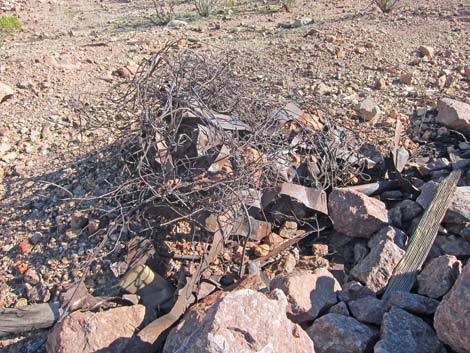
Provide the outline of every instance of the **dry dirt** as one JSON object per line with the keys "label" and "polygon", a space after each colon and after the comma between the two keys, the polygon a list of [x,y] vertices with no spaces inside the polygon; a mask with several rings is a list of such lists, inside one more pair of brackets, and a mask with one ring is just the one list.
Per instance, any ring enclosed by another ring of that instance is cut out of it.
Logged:
{"label": "dry dirt", "polygon": [[[460,0],[403,1],[403,6],[392,14],[383,15],[367,1],[298,1],[291,13],[270,10],[275,5],[252,1],[228,3],[221,12],[207,19],[196,17],[190,3],[180,3],[176,9],[177,16],[189,22],[185,28],[173,29],[155,25],[148,17],[153,13],[151,1],[139,0],[128,2],[101,0],[54,1],[0,0],[0,15],[16,14],[24,25],[23,31],[8,36],[0,52],[0,81],[15,88],[15,95],[0,104],[0,142],[10,146],[9,156],[0,158],[0,172],[4,172],[3,182],[0,175],[0,307],[11,307],[56,299],[58,294],[83,275],[81,268],[90,251],[100,240],[70,232],[70,215],[76,209],[91,207],[93,202],[65,200],[71,196],[78,198],[105,191],[113,170],[105,172],[94,169],[101,155],[95,149],[109,143],[107,132],[87,127],[87,118],[80,114],[83,105],[93,107],[113,85],[126,80],[115,72],[125,66],[131,71],[145,58],[162,47],[169,40],[181,39],[179,47],[214,52],[235,57],[238,74],[258,86],[262,98],[264,87],[281,104],[289,99],[311,105],[316,102],[329,109],[338,123],[354,132],[360,141],[373,143],[379,151],[386,148],[393,134],[396,112],[410,122],[409,137],[402,142],[414,151],[417,141],[426,146],[426,126],[415,126],[412,121],[421,108],[432,109],[440,97],[449,96],[469,101],[470,79],[463,74],[463,67],[470,64],[470,1]],[[117,251],[104,260],[93,264],[87,283],[97,293],[110,295],[117,292],[116,280],[109,267],[121,254]],[[0,341],[1,352],[42,352],[47,331],[25,336]],[[383,113],[381,118],[373,123],[362,121],[353,109],[357,102],[369,95],[374,97]],[[40,284],[26,288],[24,274],[31,268],[39,274]],[[305,17],[313,18],[313,23],[299,28],[286,28],[282,25]],[[434,48],[435,56],[429,60],[419,57],[417,49],[423,45]],[[403,72],[413,73],[411,84],[401,83],[399,79]],[[382,77],[386,86],[379,90],[375,84]]]}

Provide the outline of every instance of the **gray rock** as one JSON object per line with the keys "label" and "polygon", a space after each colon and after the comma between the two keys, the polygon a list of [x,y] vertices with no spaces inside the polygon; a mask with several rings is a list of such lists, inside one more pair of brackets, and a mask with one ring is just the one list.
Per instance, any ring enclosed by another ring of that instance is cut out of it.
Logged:
{"label": "gray rock", "polygon": [[454,350],[459,353],[466,353],[470,352],[470,262],[463,269],[460,275],[449,293],[443,299],[437,309],[434,318],[434,326],[441,341],[447,344]]}
{"label": "gray rock", "polygon": [[381,112],[379,107],[373,98],[369,96],[364,100],[357,105],[356,110],[362,119],[369,121],[379,116]]}
{"label": "gray rock", "polygon": [[438,183],[434,181],[429,181],[422,186],[420,195],[417,197],[416,201],[424,210],[428,207],[436,193],[439,183]]}
{"label": "gray rock", "polygon": [[349,302],[348,305],[351,312],[354,317],[358,320],[364,323],[369,324],[373,324],[380,325],[382,321],[383,316],[386,310],[385,302],[374,297],[370,296],[369,297],[365,297],[355,300]]}
{"label": "gray rock", "polygon": [[328,204],[329,214],[333,222],[334,227],[337,231],[352,237],[370,238],[370,236],[388,224],[388,213],[384,203],[376,199],[367,196],[356,191],[335,189],[329,196]]}
{"label": "gray rock", "polygon": [[440,353],[443,347],[432,328],[425,322],[421,319],[397,307],[392,307],[390,311],[384,315],[384,319],[380,331],[380,339],[374,347],[374,353]]}
{"label": "gray rock", "polygon": [[366,257],[369,251],[369,250],[365,244],[359,242],[355,244],[354,245],[353,249],[354,257],[354,263],[358,263],[359,262]]}
{"label": "gray rock", "polygon": [[172,20],[166,25],[168,28],[177,29],[186,27],[188,24],[187,22],[180,20],[175,20],[177,19],[173,20]]}
{"label": "gray rock", "polygon": [[377,293],[384,289],[392,275],[394,269],[403,256],[405,251],[401,249],[393,242],[388,240],[384,240],[374,247],[366,257],[351,270],[351,275],[376,293]]}
{"label": "gray rock", "polygon": [[304,18],[296,19],[293,25],[294,28],[298,28],[312,24],[314,22],[312,18],[306,17]]}
{"label": "gray rock", "polygon": [[359,282],[355,281],[351,281],[344,284],[342,291],[338,293],[338,299],[342,301],[347,302],[369,296],[375,296],[375,293],[370,289]]}
{"label": "gray rock", "polygon": [[405,233],[399,229],[391,226],[386,226],[372,236],[372,238],[368,241],[368,245],[371,249],[378,245],[382,241],[387,239],[392,241],[402,249],[405,249],[406,237]]}
{"label": "gray rock", "polygon": [[314,342],[316,353],[362,353],[370,350],[378,335],[378,330],[361,323],[353,318],[338,314],[330,313],[316,320],[311,327],[306,330],[308,334]]}
{"label": "gray rock", "polygon": [[441,249],[444,254],[458,256],[470,256],[470,243],[464,239],[458,236],[450,235],[448,236],[437,236],[436,239],[435,244]]}
{"label": "gray rock", "polygon": [[286,316],[287,299],[281,290],[275,290],[271,293],[272,299],[262,293],[249,289],[242,289],[237,291],[224,293],[210,307],[198,306],[191,309],[184,318],[170,333],[164,346],[163,353],[176,353],[180,352],[189,353],[231,353],[280,352],[315,353],[313,343],[306,333],[300,326],[293,323]]}
{"label": "gray rock", "polygon": [[11,87],[4,83],[0,82],[0,103],[7,98],[11,97],[16,92]]}
{"label": "gray rock", "polygon": [[417,277],[418,285],[418,293],[433,298],[439,298],[446,294],[454,284],[462,269],[462,263],[454,256],[448,255],[444,255],[433,259],[428,263]]}
{"label": "gray rock", "polygon": [[340,302],[336,304],[329,308],[328,313],[332,313],[339,314],[347,316],[349,316],[349,310],[347,304],[344,302]]}
{"label": "gray rock", "polygon": [[288,275],[275,278],[270,284],[271,289],[279,288],[286,294],[289,304],[287,312],[289,316],[294,322],[299,323],[315,319],[320,313],[338,302],[336,292],[341,291],[341,286],[331,273],[326,268],[319,268],[312,272],[306,271],[296,272]]}
{"label": "gray rock", "polygon": [[451,129],[456,130],[462,133],[468,137],[470,137],[470,104],[447,98],[443,98],[438,104],[438,114],[436,118],[437,122]]}
{"label": "gray rock", "polygon": [[470,225],[467,225],[467,226],[463,228],[460,232],[460,236],[461,235],[464,240],[465,238],[465,240],[470,242]]}
{"label": "gray rock", "polygon": [[423,210],[421,206],[416,202],[411,200],[403,200],[394,207],[396,207],[400,208],[402,222],[408,222],[410,221],[421,214]]}
{"label": "gray rock", "polygon": [[434,314],[439,303],[437,300],[423,296],[407,292],[395,291],[389,296],[387,303],[388,307],[392,306],[396,306],[409,312],[415,314],[419,314],[430,315]]}

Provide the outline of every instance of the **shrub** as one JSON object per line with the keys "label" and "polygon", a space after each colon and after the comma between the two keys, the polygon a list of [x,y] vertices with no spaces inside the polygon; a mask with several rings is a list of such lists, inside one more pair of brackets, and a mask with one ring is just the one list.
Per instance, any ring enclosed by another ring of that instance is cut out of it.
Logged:
{"label": "shrub", "polygon": [[175,4],[174,0],[167,0],[169,1],[161,0],[153,0],[155,14],[152,17],[152,21],[159,25],[164,25],[168,23],[175,18],[175,14],[174,10]]}
{"label": "shrub", "polygon": [[383,13],[389,13],[391,12],[397,7],[400,0],[374,0],[374,2],[380,9]]}
{"label": "shrub", "polygon": [[203,17],[208,17],[214,10],[217,3],[217,0],[193,0],[194,4],[199,15]]}
{"label": "shrub", "polygon": [[287,12],[290,12],[294,5],[296,0],[281,0],[282,6]]}
{"label": "shrub", "polygon": [[0,16],[0,47],[3,43],[3,39],[6,33],[7,34],[12,33],[16,31],[18,31],[22,29],[22,25],[18,18],[15,16]]}

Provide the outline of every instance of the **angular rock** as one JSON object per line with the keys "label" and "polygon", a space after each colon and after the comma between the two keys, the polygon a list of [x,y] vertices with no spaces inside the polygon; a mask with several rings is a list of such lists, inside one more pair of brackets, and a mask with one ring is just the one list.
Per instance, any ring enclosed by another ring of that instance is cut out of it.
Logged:
{"label": "angular rock", "polygon": [[470,137],[470,104],[448,98],[443,98],[438,104],[438,114],[436,118],[437,122],[451,129],[456,130],[462,133],[468,137]]}
{"label": "angular rock", "polygon": [[438,183],[434,181],[429,181],[422,186],[420,195],[417,197],[416,202],[424,209],[426,209],[430,204],[435,194],[436,194],[439,183]]}
{"label": "angular rock", "polygon": [[448,210],[444,219],[443,222],[448,223],[465,223],[470,222],[470,186],[463,186],[461,187],[457,187]]}
{"label": "angular rock", "polygon": [[287,312],[292,321],[299,323],[315,319],[320,313],[338,302],[336,292],[341,291],[341,286],[331,273],[326,268],[320,268],[312,272],[306,271],[298,272],[276,278],[271,282],[271,289],[278,288],[282,290],[287,296],[289,304]]}
{"label": "angular rock", "polygon": [[189,353],[200,353],[279,352],[314,353],[314,348],[311,340],[303,329],[289,320],[286,315],[287,300],[281,290],[274,290],[271,294],[274,298],[269,298],[265,294],[249,289],[242,289],[237,291],[224,293],[211,306],[203,308],[196,306],[187,313],[182,321],[171,331],[163,349],[164,353],[184,352]]}
{"label": "angular rock", "polygon": [[364,323],[369,324],[374,324],[379,325],[382,321],[383,316],[386,310],[385,302],[374,297],[369,296],[354,300],[349,302],[348,305],[351,312],[354,317],[358,320]]}
{"label": "angular rock", "polygon": [[391,293],[387,303],[388,306],[395,306],[414,314],[419,314],[430,315],[434,314],[439,303],[437,300],[423,296],[407,292],[397,291]]}
{"label": "angular rock", "polygon": [[422,209],[420,205],[416,202],[411,200],[404,200],[399,203],[396,207],[400,208],[401,213],[402,217],[401,218],[402,222],[408,222],[422,213]]}
{"label": "angular rock", "polygon": [[402,249],[405,249],[406,237],[405,233],[399,229],[391,226],[386,226],[372,236],[372,237],[368,242],[368,246],[372,249],[382,241],[387,239],[392,241]]}
{"label": "angular rock", "polygon": [[379,116],[381,112],[379,107],[373,98],[369,96],[364,100],[357,105],[356,110],[360,117],[365,120],[370,121]]}
{"label": "angular rock", "polygon": [[0,82],[0,104],[4,99],[8,98],[14,94],[16,92],[11,87],[4,83]]}
{"label": "angular rock", "polygon": [[347,316],[349,316],[349,310],[347,304],[344,302],[340,302],[336,304],[329,308],[328,313],[332,313],[339,314]]}
{"label": "angular rock", "polygon": [[401,249],[393,242],[388,240],[384,240],[374,247],[366,257],[351,270],[351,275],[376,293],[377,293],[384,289],[392,275],[394,269],[403,256],[405,251]]}
{"label": "angular rock", "polygon": [[419,53],[420,53],[424,56],[428,57],[430,59],[434,57],[434,49],[432,47],[426,46],[420,46],[418,49]]}
{"label": "angular rock", "polygon": [[370,236],[388,224],[388,213],[384,203],[376,199],[367,196],[356,191],[336,189],[330,194],[328,202],[329,215],[332,219],[335,230],[352,237],[370,238]]}
{"label": "angular rock", "polygon": [[177,29],[186,27],[189,24],[186,21],[178,20],[175,19],[168,22],[167,26],[168,28]]}
{"label": "angular rock", "polygon": [[433,259],[428,263],[417,277],[418,285],[418,293],[433,298],[439,298],[446,294],[454,284],[462,269],[462,264],[455,256],[449,255],[444,255]]}
{"label": "angular rock", "polygon": [[449,293],[443,299],[437,309],[434,318],[434,326],[441,341],[449,345],[454,350],[459,353],[466,353],[470,352],[470,288],[470,262],[463,269],[460,275]]}
{"label": "angular rock", "polygon": [[464,239],[458,236],[451,235],[447,236],[437,236],[435,243],[441,250],[444,254],[458,256],[470,256],[470,243]]}
{"label": "angular rock", "polygon": [[384,315],[384,319],[380,331],[380,339],[374,347],[374,353],[440,353],[443,347],[432,328],[425,322],[421,319],[397,307],[392,307],[390,311]]}
{"label": "angular rock", "polygon": [[338,314],[330,313],[316,320],[311,327],[306,330],[314,343],[316,352],[319,353],[362,353],[370,350],[378,335],[378,330],[361,323],[353,318]]}
{"label": "angular rock", "polygon": [[294,28],[298,28],[309,25],[312,23],[313,23],[313,19],[308,17],[304,17],[306,18],[302,18],[296,19],[293,25]]}
{"label": "angular rock", "polygon": [[372,290],[367,287],[356,281],[351,281],[344,284],[342,291],[338,293],[338,299],[342,301],[347,302],[369,296],[373,296],[376,294]]}
{"label": "angular rock", "polygon": [[125,352],[125,348],[129,340],[140,326],[144,324],[147,320],[152,318],[152,314],[149,314],[145,306],[141,305],[132,305],[134,306],[120,307],[97,313],[75,311],[56,324],[49,336],[46,347],[47,353],[78,353],[109,352],[118,353]]}

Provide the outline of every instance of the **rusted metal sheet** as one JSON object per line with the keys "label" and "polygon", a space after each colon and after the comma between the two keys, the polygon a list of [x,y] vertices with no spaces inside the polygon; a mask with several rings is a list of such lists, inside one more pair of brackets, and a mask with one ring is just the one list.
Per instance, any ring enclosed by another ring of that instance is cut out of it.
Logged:
{"label": "rusted metal sheet", "polygon": [[[237,222],[237,224],[234,228],[234,234],[240,236],[249,237],[248,239],[258,242],[269,235],[271,232],[272,227],[271,223],[258,220],[250,216],[248,220],[245,216],[242,221]],[[250,222],[251,224],[251,234],[250,231]]]}
{"label": "rusted metal sheet", "polygon": [[320,114],[314,115],[306,113],[299,108],[294,102],[290,102],[283,108],[274,112],[273,113],[273,118],[276,119],[281,127],[287,123],[291,121],[296,121],[304,126],[309,127],[315,130],[322,130],[324,126],[321,121]]}

